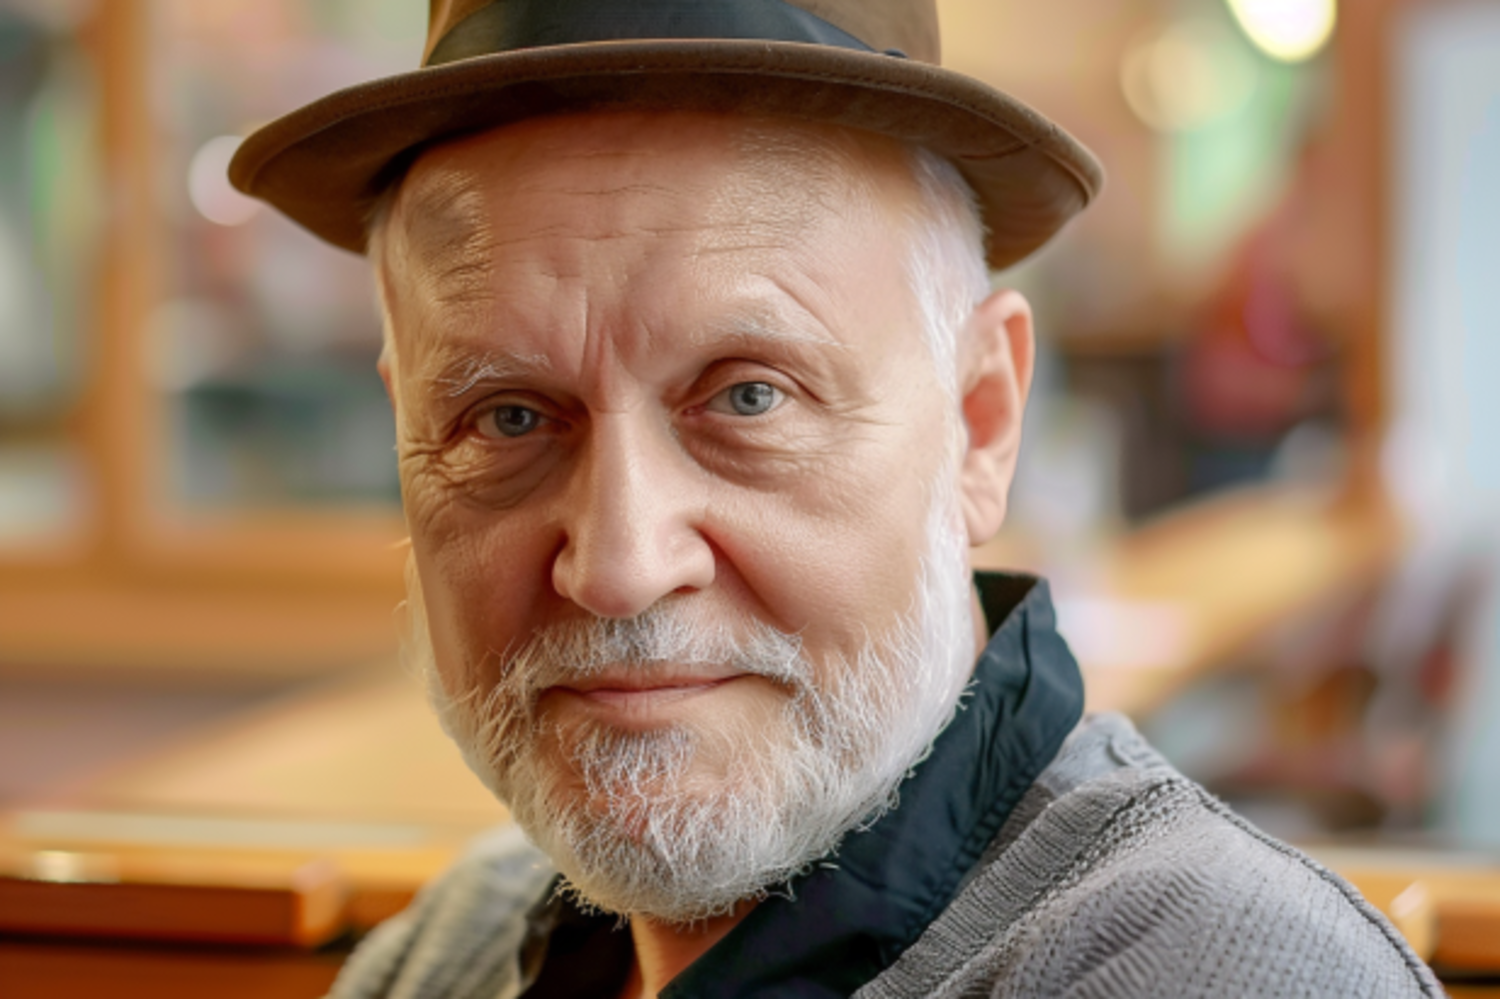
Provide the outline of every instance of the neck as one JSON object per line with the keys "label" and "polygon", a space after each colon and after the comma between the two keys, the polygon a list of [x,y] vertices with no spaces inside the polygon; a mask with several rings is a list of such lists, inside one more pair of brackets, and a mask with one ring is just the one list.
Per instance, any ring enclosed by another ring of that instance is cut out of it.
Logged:
{"label": "neck", "polygon": [[970,586],[970,606],[974,632],[976,655],[984,650],[989,641],[991,633],[991,627],[981,603],[977,587]]}
{"label": "neck", "polygon": [[740,904],[732,914],[684,926],[662,923],[643,916],[632,916],[630,925],[635,958],[630,977],[620,999],[654,999],[674,978],[722,939],[754,908],[755,902],[747,901]]}

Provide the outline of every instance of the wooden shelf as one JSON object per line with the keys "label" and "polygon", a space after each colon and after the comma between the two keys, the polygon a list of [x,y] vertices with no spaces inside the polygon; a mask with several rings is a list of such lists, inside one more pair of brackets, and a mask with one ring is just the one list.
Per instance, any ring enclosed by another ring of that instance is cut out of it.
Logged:
{"label": "wooden shelf", "polygon": [[403,552],[392,547],[404,535],[399,512],[386,506],[347,504],[282,511],[229,510],[213,513],[188,508],[168,485],[169,422],[160,391],[141,362],[151,354],[155,310],[170,297],[183,248],[174,242],[163,199],[164,134],[172,132],[149,96],[163,52],[148,0],[113,0],[93,6],[76,29],[76,40],[98,85],[98,117],[94,148],[104,187],[95,278],[87,290],[90,320],[78,404],[53,427],[21,433],[43,433],[79,457],[82,520],[69,535],[0,550],[0,673],[166,675],[182,682],[230,682],[303,676],[389,656],[395,644],[390,612],[400,599]]}
{"label": "wooden shelf", "polygon": [[84,854],[46,851],[0,855],[0,934],[119,940],[123,939],[315,948],[344,930],[345,889],[337,867],[329,861],[286,862],[268,858],[247,859],[203,858],[173,854]]}
{"label": "wooden shelf", "polygon": [[428,707],[420,682],[389,662],[363,676],[337,681],[266,707],[207,736],[126,767],[92,785],[81,798],[56,804],[123,813],[218,816],[224,819],[269,819],[305,823],[394,823],[427,830],[457,829],[460,835],[503,821],[506,813],[472,775]]}
{"label": "wooden shelf", "polygon": [[310,952],[283,949],[130,947],[19,939],[0,941],[0,977],[7,999],[96,999],[102,995],[117,999],[171,999],[212,996],[216,999],[315,999],[326,994],[346,956],[345,952]]}
{"label": "wooden shelf", "polygon": [[126,765],[75,795],[36,801],[0,818],[0,851],[14,869],[40,854],[90,870],[101,865],[108,871],[158,871],[157,882],[189,880],[203,885],[202,871],[218,867],[237,885],[268,875],[288,893],[307,864],[327,863],[345,892],[339,925],[365,930],[404,907],[418,887],[444,868],[474,835],[509,821],[507,814],[469,771],[431,713],[418,680],[390,665],[301,693],[144,760]]}
{"label": "wooden shelf", "polygon": [[62,674],[165,678],[192,685],[286,680],[392,658],[398,641],[394,612],[401,595],[398,586],[351,591],[179,583],[163,584],[106,578],[100,579],[19,582],[0,578],[0,673],[13,675],[43,672],[52,679]]}

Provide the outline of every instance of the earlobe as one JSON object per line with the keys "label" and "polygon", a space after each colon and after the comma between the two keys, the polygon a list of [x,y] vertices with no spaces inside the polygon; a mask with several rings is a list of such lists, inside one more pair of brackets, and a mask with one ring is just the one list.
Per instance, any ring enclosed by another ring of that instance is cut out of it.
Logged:
{"label": "earlobe", "polygon": [[1032,318],[1028,302],[1016,291],[1004,290],[993,293],[974,310],[964,334],[960,373],[962,415],[967,433],[967,444],[960,471],[960,497],[970,545],[984,544],[999,530],[1006,513],[1007,496],[1019,452],[1023,412],[1030,385],[1034,353]]}
{"label": "earlobe", "polygon": [[382,350],[377,362],[377,371],[382,381],[389,401],[394,407],[395,397],[393,389],[393,380],[392,367],[388,350]]}
{"label": "earlobe", "polygon": [[399,417],[399,411],[397,387],[397,363],[391,337],[387,335],[384,345],[377,361],[377,371],[380,377],[393,412]]}
{"label": "earlobe", "polygon": [[378,263],[374,266],[375,296],[382,327],[382,344],[376,367],[393,411],[399,419],[399,399],[397,390],[398,366],[392,308],[392,295],[388,283],[389,278],[383,266]]}

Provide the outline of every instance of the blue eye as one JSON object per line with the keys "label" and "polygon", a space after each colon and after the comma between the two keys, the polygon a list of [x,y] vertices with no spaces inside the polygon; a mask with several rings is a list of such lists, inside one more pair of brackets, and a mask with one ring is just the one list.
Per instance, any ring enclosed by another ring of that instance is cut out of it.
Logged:
{"label": "blue eye", "polygon": [[480,422],[480,429],[484,436],[514,438],[523,436],[538,428],[542,418],[535,410],[520,405],[505,405],[498,407],[486,414]]}
{"label": "blue eye", "polygon": [[761,415],[773,409],[782,399],[784,393],[766,382],[745,382],[733,385],[710,401],[707,408],[719,412],[727,412],[746,417]]}

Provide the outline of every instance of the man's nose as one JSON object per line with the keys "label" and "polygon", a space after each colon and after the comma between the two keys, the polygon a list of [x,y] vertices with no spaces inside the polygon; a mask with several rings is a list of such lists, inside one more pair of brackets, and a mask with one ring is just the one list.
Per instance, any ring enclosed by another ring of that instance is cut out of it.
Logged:
{"label": "man's nose", "polygon": [[707,588],[715,578],[714,550],[700,532],[703,503],[696,479],[670,434],[639,413],[622,413],[596,419],[559,511],[566,538],[553,566],[553,585],[558,594],[596,615],[614,618],[633,617],[672,592]]}

